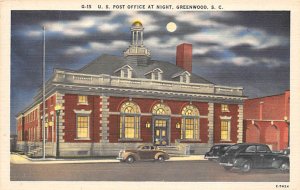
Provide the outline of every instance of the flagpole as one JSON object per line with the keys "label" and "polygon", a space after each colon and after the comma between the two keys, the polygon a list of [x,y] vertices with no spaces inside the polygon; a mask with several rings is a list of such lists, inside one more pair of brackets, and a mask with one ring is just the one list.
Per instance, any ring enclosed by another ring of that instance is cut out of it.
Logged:
{"label": "flagpole", "polygon": [[46,132],[45,134],[45,28],[43,25],[43,96],[42,94],[43,98],[43,118],[42,127],[43,135],[42,133],[43,139],[43,158],[44,160],[46,156],[45,136]]}

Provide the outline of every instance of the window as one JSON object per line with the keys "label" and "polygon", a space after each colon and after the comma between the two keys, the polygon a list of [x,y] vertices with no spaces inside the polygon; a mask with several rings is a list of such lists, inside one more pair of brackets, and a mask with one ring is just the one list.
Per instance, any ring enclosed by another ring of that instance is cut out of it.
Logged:
{"label": "window", "polygon": [[79,95],[78,98],[78,104],[88,104],[88,100],[87,96],[83,95]]}
{"label": "window", "polygon": [[132,67],[128,65],[124,65],[123,67],[119,68],[113,72],[118,73],[116,74],[122,78],[132,78],[132,71],[133,71]]}
{"label": "window", "polygon": [[137,104],[136,104],[132,102],[126,102],[124,103],[123,103],[120,110],[121,114],[120,121],[120,138],[123,139],[138,139],[140,136],[140,110]]}
{"label": "window", "polygon": [[198,109],[195,106],[191,105],[187,105],[189,106],[185,106],[182,111],[182,125],[183,123],[181,134],[181,139],[189,139],[198,140],[199,138],[199,113]]}
{"label": "window", "polygon": [[221,111],[224,112],[229,112],[229,109],[227,104],[221,104]]}
{"label": "window", "polygon": [[180,76],[180,82],[187,83],[191,82],[190,81],[190,76],[188,74],[184,74]]}
{"label": "window", "polygon": [[256,152],[256,146],[252,145],[254,146],[250,146],[246,148],[245,152]]}
{"label": "window", "polygon": [[89,138],[89,116],[85,116],[79,115],[77,117],[77,138]]}
{"label": "window", "polygon": [[230,140],[230,120],[221,120],[221,140],[226,141],[226,140]]}
{"label": "window", "polygon": [[124,78],[128,78],[129,74],[128,69],[123,69],[123,76]]}
{"label": "window", "polygon": [[162,72],[159,68],[159,71],[158,69],[154,71],[151,73],[151,79],[154,80],[162,80]]}
{"label": "window", "polygon": [[257,146],[257,151],[260,152],[269,152],[270,151],[268,147],[266,146]]}
{"label": "window", "polygon": [[153,107],[152,112],[154,115],[170,115],[171,113],[170,109],[167,105],[160,103],[158,104],[157,104]]}

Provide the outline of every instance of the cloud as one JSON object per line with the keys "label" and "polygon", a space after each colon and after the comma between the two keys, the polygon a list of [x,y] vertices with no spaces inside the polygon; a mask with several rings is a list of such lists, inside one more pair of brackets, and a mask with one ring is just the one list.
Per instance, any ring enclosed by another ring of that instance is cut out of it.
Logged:
{"label": "cloud", "polygon": [[33,37],[31,38],[35,37],[39,37],[42,36],[42,31],[32,30],[30,31],[28,31],[25,35],[29,37]]}
{"label": "cloud", "polygon": [[112,23],[102,23],[104,24],[100,24],[97,28],[100,32],[108,33],[109,32],[114,32],[118,30],[118,28],[122,27],[121,26],[120,24]]}

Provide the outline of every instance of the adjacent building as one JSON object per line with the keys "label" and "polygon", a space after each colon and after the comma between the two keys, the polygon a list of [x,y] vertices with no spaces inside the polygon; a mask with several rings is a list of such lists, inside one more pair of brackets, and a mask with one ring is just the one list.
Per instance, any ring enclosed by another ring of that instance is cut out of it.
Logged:
{"label": "adjacent building", "polygon": [[[45,118],[46,156],[56,156],[58,151],[62,157],[83,156],[116,156],[120,149],[136,146],[140,144],[152,144],[163,147],[175,147],[179,150],[193,154],[202,154],[210,148],[214,143],[237,143],[243,141],[243,102],[245,98],[242,87],[221,86],[213,83],[193,73],[192,68],[192,44],[183,43],[177,47],[176,58],[176,65],[168,62],[151,59],[151,51],[145,47],[143,39],[144,28],[141,22],[137,21],[131,25],[132,39],[128,48],[121,57],[110,55],[102,55],[79,70],[73,70],[55,69],[53,74],[46,84],[46,99],[45,103],[46,113],[43,119],[43,113],[42,90],[35,96],[32,104],[17,115],[18,148],[36,155],[40,155],[42,150],[42,123]],[[62,105],[62,108],[57,116],[55,108],[56,105]]]}
{"label": "adjacent building", "polygon": [[244,137],[246,142],[251,142],[264,143],[269,145],[272,150],[281,150],[289,146],[289,137],[290,103],[290,91],[287,91],[281,94],[251,99],[246,100],[244,104],[244,127],[245,133]]}

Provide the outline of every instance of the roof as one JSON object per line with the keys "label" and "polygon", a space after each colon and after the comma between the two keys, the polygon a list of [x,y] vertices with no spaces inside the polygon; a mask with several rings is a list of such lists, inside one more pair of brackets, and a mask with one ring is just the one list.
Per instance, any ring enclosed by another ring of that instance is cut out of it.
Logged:
{"label": "roof", "polygon": [[[141,65],[134,63],[130,63],[126,62],[126,58],[112,55],[104,54],[99,57],[87,65],[77,71],[78,72],[86,74],[91,74],[95,75],[104,74],[115,76],[117,76],[116,70],[128,64],[132,69],[132,78],[146,78],[145,74],[154,70],[159,69],[163,71],[162,79],[169,81],[174,81],[174,75],[185,71],[185,70],[169,62],[154,60],[150,60],[148,65]],[[214,84],[213,83],[195,74],[191,73],[190,83]]]}

